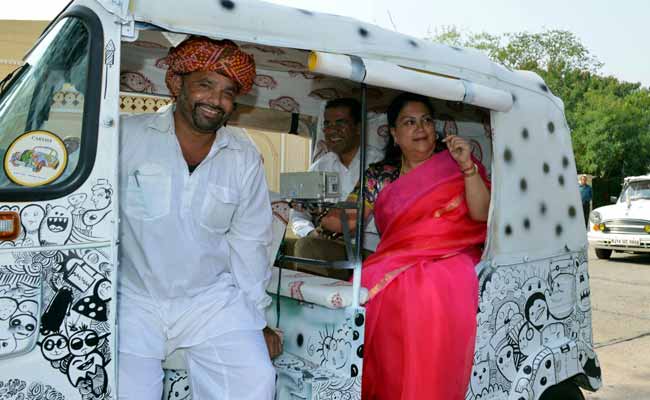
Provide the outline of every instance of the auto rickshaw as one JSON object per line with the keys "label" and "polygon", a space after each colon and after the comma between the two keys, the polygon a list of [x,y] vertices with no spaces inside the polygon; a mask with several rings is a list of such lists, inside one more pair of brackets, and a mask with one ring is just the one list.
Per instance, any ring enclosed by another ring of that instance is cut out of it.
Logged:
{"label": "auto rickshaw", "polygon": [[[580,389],[597,390],[601,385],[601,371],[593,346],[586,236],[576,182],[576,167],[562,101],[532,72],[511,70],[495,63],[478,51],[428,42],[348,18],[250,0],[155,0],[74,0],[54,19],[24,59],[26,63],[0,84],[0,148],[4,170],[0,178],[0,391],[11,398],[106,399],[117,397],[116,290],[119,273],[118,146],[121,113],[156,112],[171,102],[160,62],[170,47],[192,34],[231,39],[254,56],[258,67],[254,91],[241,98],[230,125],[274,132],[289,132],[310,138],[317,154],[324,103],[329,99],[350,95],[361,99],[364,114],[362,134],[364,146],[382,146],[386,106],[398,92],[409,91],[430,97],[439,111],[454,120],[458,133],[472,141],[476,158],[486,167],[492,182],[488,235],[481,261],[475,268],[481,285],[474,364],[466,399],[582,399]],[[275,300],[267,312],[268,323],[284,330],[284,353],[273,361],[278,373],[277,399],[360,399],[363,356],[365,289],[361,287],[360,229],[353,250],[338,266],[354,270],[351,284],[285,269],[286,255],[277,257],[268,291]],[[44,175],[21,170],[11,155],[46,138],[53,138],[52,157],[60,161]],[[190,399],[192,394],[181,356],[168,354],[164,399]],[[287,205],[281,197],[274,205],[276,249],[284,236]],[[107,195],[105,204],[94,204],[90,198],[96,189]],[[544,312],[533,317],[527,303],[536,300]],[[90,312],[79,306],[89,298],[100,312]]]}

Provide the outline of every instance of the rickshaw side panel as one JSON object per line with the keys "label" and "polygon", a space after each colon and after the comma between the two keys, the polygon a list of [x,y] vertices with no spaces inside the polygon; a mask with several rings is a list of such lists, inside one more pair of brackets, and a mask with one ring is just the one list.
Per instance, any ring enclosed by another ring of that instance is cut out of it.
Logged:
{"label": "rickshaw side panel", "polygon": [[[98,111],[89,113],[103,122],[91,134],[97,145],[96,155],[88,157],[88,149],[95,151],[95,145],[81,141],[81,149],[87,149],[79,158],[80,167],[74,172],[66,170],[59,181],[84,169],[82,163],[93,160],[87,167],[90,175],[71,193],[44,201],[35,190],[33,199],[0,205],[0,209],[15,211],[21,215],[22,232],[18,240],[0,243],[0,336],[11,336],[24,347],[25,352],[15,352],[7,358],[0,357],[0,393],[8,398],[108,399],[116,396],[116,281],[117,195],[117,109],[119,92],[119,71],[110,60],[95,58],[97,75],[88,75],[99,92],[89,91],[87,99],[68,84],[54,93],[44,128],[62,137],[67,131],[81,131],[81,122],[69,116],[82,113],[83,105],[92,102]],[[84,20],[91,32],[103,29],[103,40],[98,42],[100,55],[112,56],[119,52],[113,44],[119,42],[119,29],[113,17],[95,3],[78,2],[91,8],[69,9],[90,17]],[[68,159],[79,155],[79,133],[65,138]],[[22,323],[30,316],[30,324],[8,326],[10,320],[20,316]],[[54,167],[56,160],[46,154],[44,158]],[[84,124],[93,125],[92,121],[84,120]]]}

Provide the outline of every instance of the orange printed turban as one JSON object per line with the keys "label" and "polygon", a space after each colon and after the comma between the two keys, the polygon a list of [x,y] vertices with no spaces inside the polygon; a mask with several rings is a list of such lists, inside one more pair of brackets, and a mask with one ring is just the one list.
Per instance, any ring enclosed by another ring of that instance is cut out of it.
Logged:
{"label": "orange printed turban", "polygon": [[[244,52],[233,42],[229,40],[215,40],[198,36],[191,36],[169,51],[168,55],[163,61],[168,67],[165,80],[168,87],[172,92],[172,82],[177,79],[181,79],[181,75],[197,71],[213,71],[232,79],[238,86],[238,94],[244,94],[251,90],[256,73],[254,60],[252,56]],[[178,92],[171,94],[177,96]]]}

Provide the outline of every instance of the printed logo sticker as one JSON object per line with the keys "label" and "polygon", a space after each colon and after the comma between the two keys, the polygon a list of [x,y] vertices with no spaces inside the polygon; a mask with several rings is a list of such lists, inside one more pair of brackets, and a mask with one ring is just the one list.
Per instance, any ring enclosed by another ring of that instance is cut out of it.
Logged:
{"label": "printed logo sticker", "polygon": [[24,133],[15,140],[9,147],[5,155],[4,164],[4,169],[7,176],[11,181],[19,185],[33,187],[45,185],[54,181],[61,176],[67,164],[67,151],[64,142],[56,135],[48,131],[38,130]]}

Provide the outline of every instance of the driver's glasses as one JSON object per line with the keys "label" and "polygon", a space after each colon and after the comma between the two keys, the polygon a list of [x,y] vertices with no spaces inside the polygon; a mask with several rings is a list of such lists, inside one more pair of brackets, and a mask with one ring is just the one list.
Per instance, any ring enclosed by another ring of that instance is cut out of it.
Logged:
{"label": "driver's glasses", "polygon": [[329,120],[325,120],[323,124],[323,128],[326,129],[335,129],[339,130],[344,129],[352,125],[353,124],[352,120],[346,119],[338,119],[333,121]]}

